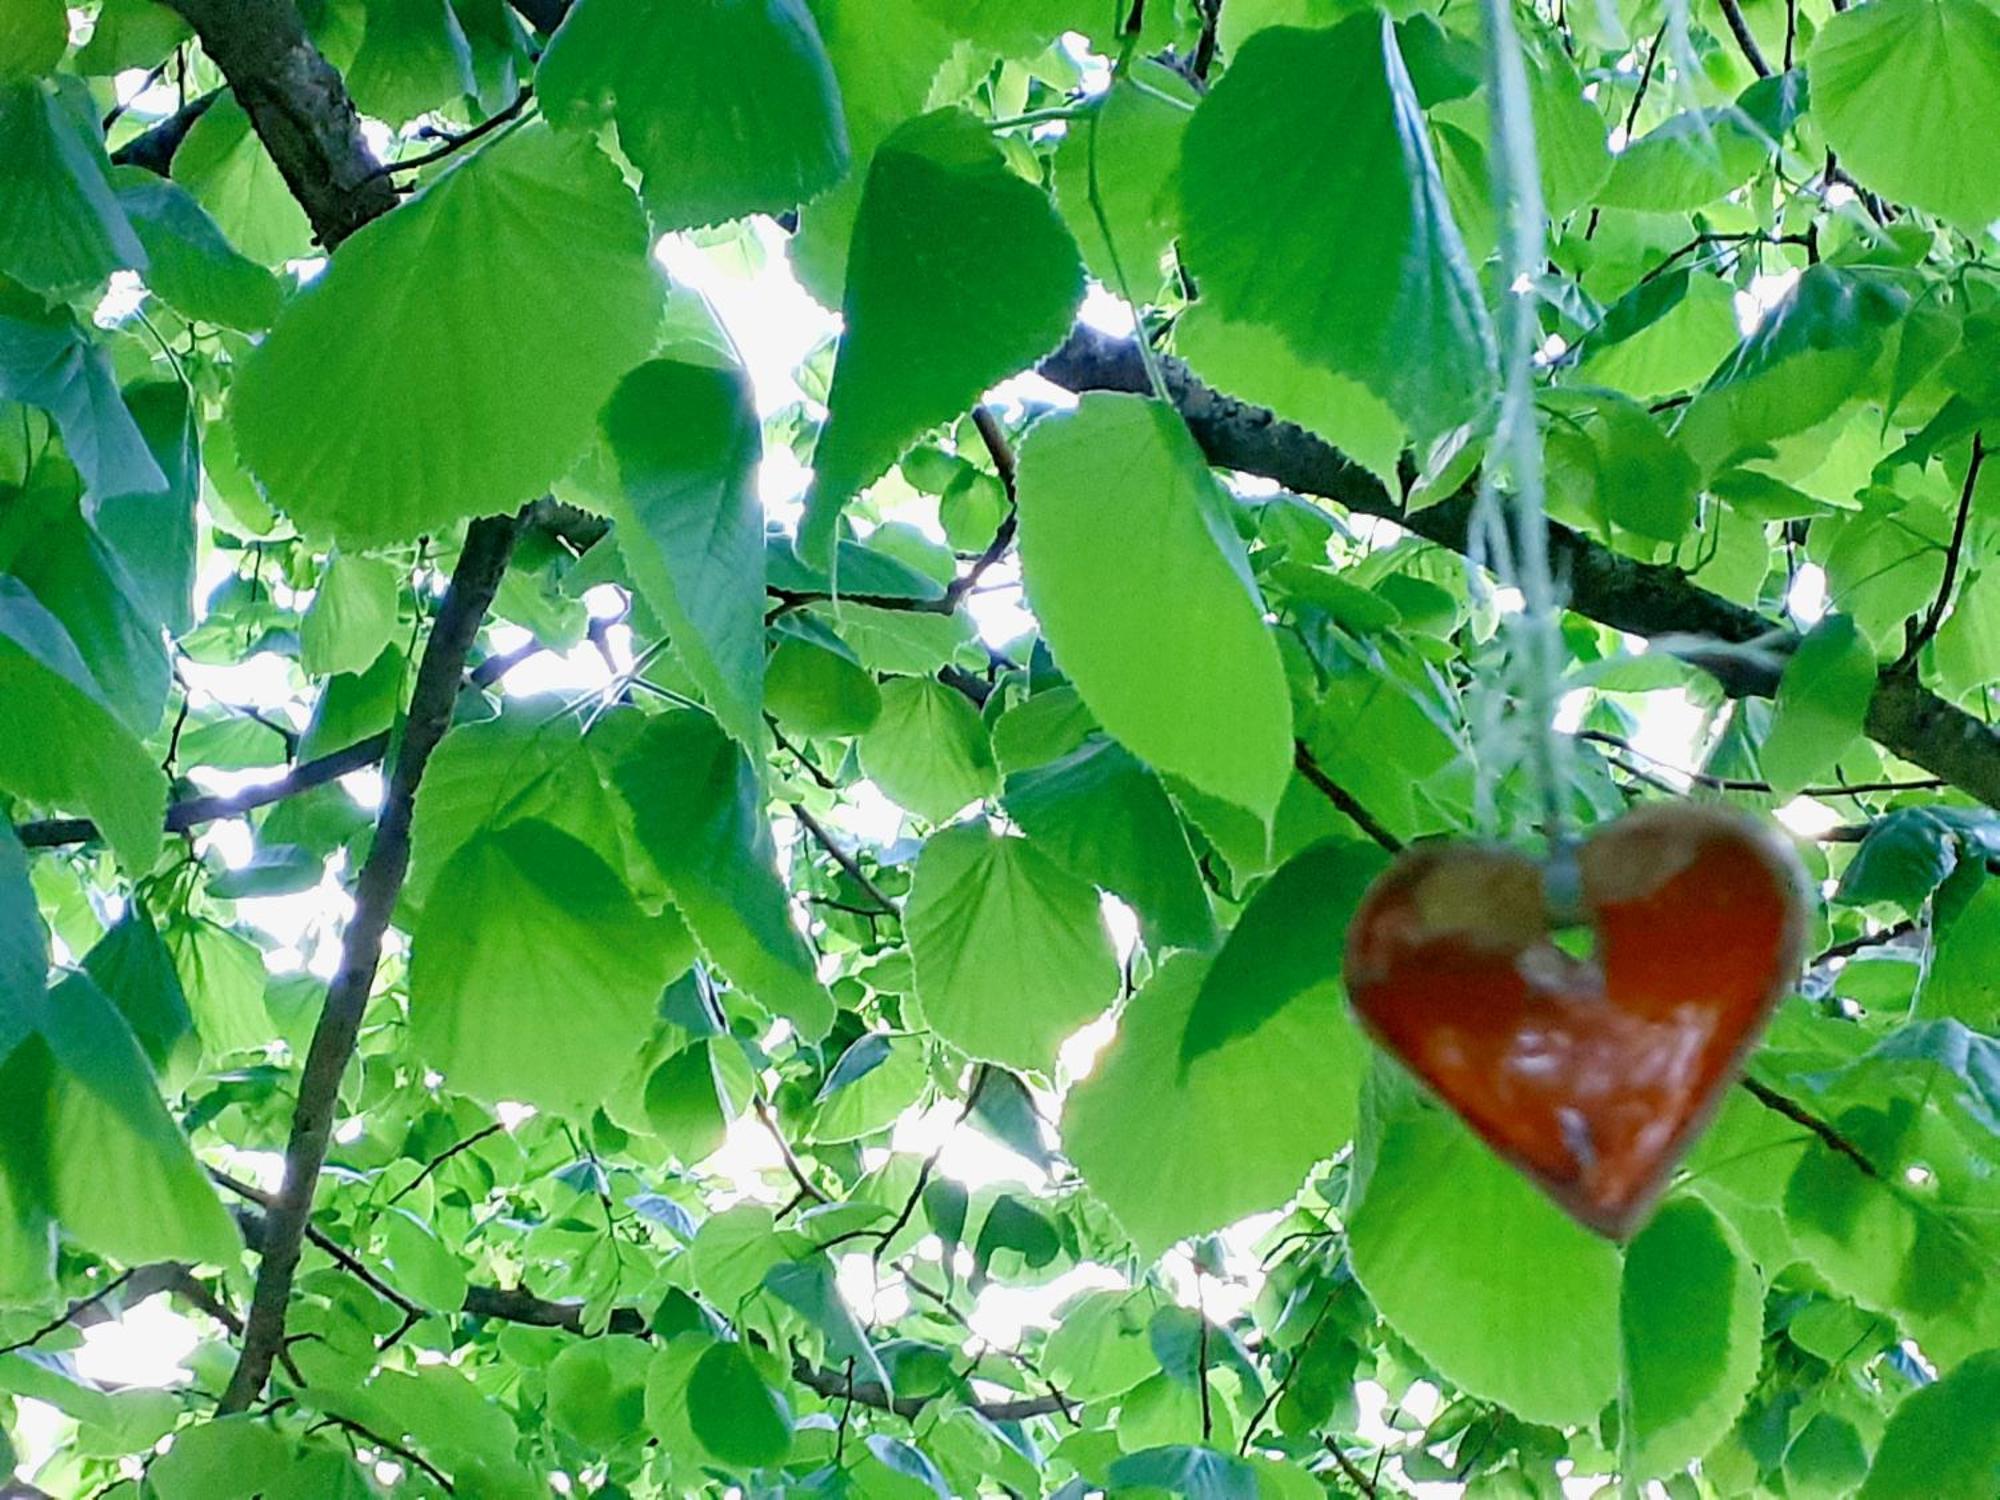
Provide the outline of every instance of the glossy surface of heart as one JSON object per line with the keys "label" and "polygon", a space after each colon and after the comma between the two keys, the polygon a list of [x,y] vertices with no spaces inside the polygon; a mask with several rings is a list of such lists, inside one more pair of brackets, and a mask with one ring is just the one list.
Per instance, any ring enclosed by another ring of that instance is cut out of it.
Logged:
{"label": "glossy surface of heart", "polygon": [[1804,876],[1789,845],[1764,823],[1717,806],[1661,805],[1637,810],[1594,834],[1577,851],[1586,941],[1558,941],[1550,929],[1541,866],[1515,851],[1485,845],[1443,844],[1410,850],[1376,881],[1350,927],[1345,963],[1348,992],[1362,1022],[1488,1142],[1586,1226],[1620,1238],[1635,1229],[1730,1082],[1773,1006],[1797,982],[1804,931]]}

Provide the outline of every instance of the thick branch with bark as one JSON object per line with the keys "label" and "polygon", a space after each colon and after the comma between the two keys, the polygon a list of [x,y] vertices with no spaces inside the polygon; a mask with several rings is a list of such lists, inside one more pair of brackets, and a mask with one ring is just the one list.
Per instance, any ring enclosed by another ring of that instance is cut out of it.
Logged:
{"label": "thick branch with bark", "polygon": [[513,551],[520,525],[516,517],[478,520],[470,529],[420,665],[401,742],[370,853],[357,882],[355,911],[344,935],[341,962],[330,987],[305,1060],[286,1158],[285,1182],[272,1201],[266,1224],[262,1259],[239,1362],[219,1408],[223,1414],[245,1410],[261,1392],[283,1344],[289,1300],[317,1184],[329,1142],[340,1081],[352,1056],[381,955],[382,942],[409,865],[412,815],[417,788],[432,753],[446,731],[468,655]]}
{"label": "thick branch with bark", "polygon": [[359,117],[342,79],[311,42],[293,0],[167,0],[194,29],[205,51],[222,71],[275,164],[308,217],[321,244],[330,250],[368,221],[395,206],[398,198],[392,181],[374,174],[378,165],[363,140]]}
{"label": "thick branch with bark", "polygon": [[[1712,673],[1731,696],[1771,696],[1796,637],[1787,627],[1703,589],[1680,569],[1625,557],[1560,524],[1549,524],[1551,566],[1568,584],[1568,608],[1617,629],[1665,641],[1676,654]],[[1211,464],[1271,479],[1289,489],[1335,501],[1352,511],[1391,520],[1417,534],[1460,553],[1467,552],[1476,486],[1471,484],[1443,502],[1412,514],[1372,475],[1329,444],[1267,410],[1237,400],[1201,384],[1179,360],[1160,360],[1169,392]],[[1868,712],[1867,731],[1879,744],[1993,807],[2000,807],[2000,729],[1984,724],[1924,688],[1911,667],[1883,673]],[[1040,365],[1040,374],[1071,391],[1148,391],[1147,377],[1136,344],[1079,325],[1065,344]]]}

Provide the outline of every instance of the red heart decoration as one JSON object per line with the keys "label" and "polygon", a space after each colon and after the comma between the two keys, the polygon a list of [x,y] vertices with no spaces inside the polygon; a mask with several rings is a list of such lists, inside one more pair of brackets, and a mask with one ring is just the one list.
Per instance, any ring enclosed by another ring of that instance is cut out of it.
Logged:
{"label": "red heart decoration", "polygon": [[1514,851],[1489,845],[1440,844],[1408,850],[1369,888],[1349,932],[1344,969],[1350,1000],[1365,1025],[1484,1139],[1582,1224],[1621,1239],[1643,1220],[1674,1166],[1713,1111],[1774,1006],[1798,978],[1805,924],[1805,877],[1789,844],[1763,822],[1714,805],[1659,804],[1636,810],[1590,836],[1577,851],[1583,915],[1594,932],[1596,958],[1577,958],[1553,941],[1541,865]]}

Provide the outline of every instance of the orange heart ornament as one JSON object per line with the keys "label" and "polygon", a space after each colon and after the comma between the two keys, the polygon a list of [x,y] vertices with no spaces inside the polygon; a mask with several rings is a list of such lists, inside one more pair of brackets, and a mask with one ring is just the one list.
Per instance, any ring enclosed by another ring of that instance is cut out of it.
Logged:
{"label": "orange heart ornament", "polygon": [[1595,936],[1594,956],[1578,957],[1555,941],[1542,866],[1514,850],[1484,844],[1436,844],[1409,849],[1370,886],[1349,929],[1343,970],[1352,1006],[1367,1029],[1486,1141],[1577,1220],[1608,1237],[1624,1238],[1637,1228],[1740,1069],[1775,1005],[1798,981],[1804,940],[1806,879],[1790,844],[1766,823],[1724,807],[1657,803],[1634,811],[1590,835],[1576,851],[1583,918]]}

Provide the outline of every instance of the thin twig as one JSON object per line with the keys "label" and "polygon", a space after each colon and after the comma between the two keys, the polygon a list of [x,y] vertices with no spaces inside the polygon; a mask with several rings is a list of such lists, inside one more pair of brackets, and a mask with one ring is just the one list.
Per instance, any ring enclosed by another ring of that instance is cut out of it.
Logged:
{"label": "thin twig", "polygon": [[1738,0],[1718,0],[1726,22],[1746,60],[1760,79],[1772,76],[1772,71],[1742,13]]}
{"label": "thin twig", "polygon": [[[295,765],[284,777],[228,795],[200,795],[180,801],[168,809],[164,822],[167,833],[181,833],[210,822],[234,819],[381,763],[388,751],[393,736],[386,730],[324,756]],[[46,848],[89,842],[102,836],[95,822],[87,818],[53,818],[18,824],[14,832],[25,848]],[[491,656],[466,676],[472,688],[487,688],[523,661],[545,649],[532,640],[516,650]]]}
{"label": "thin twig", "polygon": [[[1676,766],[1634,745],[1623,737],[1603,731],[1584,729],[1576,731],[1576,738],[1610,747],[1627,754],[1639,756],[1699,786],[1715,790],[1769,794],[1773,789],[1767,781],[1741,778],[1728,778]],[[1945,785],[1941,778],[1928,777],[1802,788],[1798,795],[1821,799],[1870,793],[1882,793],[1936,789]],[[1629,766],[1628,771],[1654,785],[1677,793],[1680,789]]]}
{"label": "thin twig", "polygon": [[1345,1453],[1334,1437],[1329,1435],[1323,1439],[1325,1446],[1334,1458],[1343,1475],[1355,1486],[1358,1492],[1369,1500],[1376,1500],[1378,1489],[1375,1481],[1370,1479]]}
{"label": "thin twig", "polygon": [[365,180],[372,180],[401,172],[419,169],[445,159],[470,144],[510,122],[521,114],[533,97],[533,85],[523,85],[514,100],[483,122],[462,132],[452,134],[438,133],[445,143],[434,150],[379,166],[371,172]]}
{"label": "thin twig", "polygon": [[1798,1102],[1747,1075],[1740,1081],[1744,1090],[1766,1107],[1803,1127],[1834,1151],[1849,1160],[1865,1175],[1877,1181],[1884,1180],[1883,1175],[1866,1155],[1853,1143],[1828,1122],[1813,1114]]}
{"label": "thin twig", "polygon": [[1848,958],[1872,948],[1890,945],[1895,939],[1917,930],[1914,919],[1905,919],[1886,928],[1833,944],[1812,958],[1807,965],[1808,969],[1818,969],[1833,961]]}
{"label": "thin twig", "polygon": [[25,1337],[0,1347],[0,1356],[11,1354],[34,1345],[85,1315],[128,1283],[134,1275],[133,1270],[127,1270],[112,1280],[94,1294],[70,1304],[64,1312]]}
{"label": "thin twig", "polygon": [[751,1102],[755,1115],[776,1144],[788,1173],[801,1193],[817,1203],[824,1204],[830,1201],[825,1193],[809,1180],[761,1093],[752,1094]]}
{"label": "thin twig", "polygon": [[1972,438],[1971,457],[1959,497],[1953,531],[1947,548],[1945,567],[1938,591],[1922,622],[1897,663],[1897,669],[1905,668],[1915,662],[1923,647],[1934,638],[1943,620],[1951,598],[1959,569],[1972,501],[1986,454],[1982,433],[1976,431]]}
{"label": "thin twig", "polygon": [[454,1486],[446,1474],[412,1449],[385,1437],[352,1418],[332,1413],[323,1413],[319,1426],[332,1425],[357,1436],[362,1440],[420,1470],[448,1494],[455,1493]]}
{"label": "thin twig", "polygon": [[897,915],[899,910],[893,902],[862,869],[853,855],[841,847],[831,834],[803,804],[795,802],[789,805],[794,816],[805,830],[829,855],[835,862],[878,906],[883,914]]}
{"label": "thin twig", "polygon": [[1383,825],[1356,799],[1336,782],[1320,767],[1305,743],[1301,740],[1295,744],[1295,766],[1305,778],[1369,837],[1390,853],[1400,853],[1404,847],[1403,841]]}
{"label": "thin twig", "polygon": [[461,1153],[470,1149],[492,1136],[505,1130],[504,1123],[496,1121],[466,1137],[431,1159],[414,1179],[395,1192],[387,1202],[391,1207],[417,1188],[447,1162]]}

